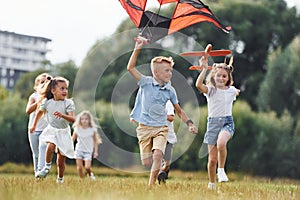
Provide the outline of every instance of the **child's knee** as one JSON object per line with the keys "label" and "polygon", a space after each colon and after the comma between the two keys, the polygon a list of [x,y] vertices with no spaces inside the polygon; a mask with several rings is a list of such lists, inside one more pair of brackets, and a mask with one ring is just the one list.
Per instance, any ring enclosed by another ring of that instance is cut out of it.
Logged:
{"label": "child's knee", "polygon": [[155,149],[153,153],[153,160],[158,161],[162,160],[163,156],[163,154],[161,150]]}
{"label": "child's knee", "polygon": [[152,165],[152,158],[150,157],[148,158],[146,158],[142,160],[142,165],[148,167]]}

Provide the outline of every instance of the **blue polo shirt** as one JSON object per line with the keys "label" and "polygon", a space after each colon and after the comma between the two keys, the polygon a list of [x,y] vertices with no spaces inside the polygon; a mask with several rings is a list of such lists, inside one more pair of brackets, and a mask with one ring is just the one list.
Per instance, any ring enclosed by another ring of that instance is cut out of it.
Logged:
{"label": "blue polo shirt", "polygon": [[142,124],[149,126],[167,126],[167,119],[166,104],[169,99],[173,104],[178,104],[177,94],[174,88],[168,83],[164,84],[164,86],[160,86],[158,82],[154,78],[150,76],[146,76],[142,75],[141,79],[137,83],[139,86],[139,90],[137,94],[134,107],[130,115],[134,120]]}

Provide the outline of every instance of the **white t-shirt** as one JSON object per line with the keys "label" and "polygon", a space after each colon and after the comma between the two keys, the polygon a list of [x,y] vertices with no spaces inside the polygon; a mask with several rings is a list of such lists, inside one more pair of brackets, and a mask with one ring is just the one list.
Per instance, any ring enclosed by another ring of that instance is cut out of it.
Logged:
{"label": "white t-shirt", "polygon": [[222,90],[217,88],[215,92],[214,90],[212,95],[208,96],[213,88],[208,86],[208,94],[204,93],[205,98],[206,97],[208,105],[208,117],[218,117],[231,116],[232,114],[232,107],[233,103],[236,99],[237,89],[233,86],[231,86],[227,89]]}
{"label": "white t-shirt", "polygon": [[[35,131],[43,131],[46,127],[48,123],[47,122],[44,115],[43,115],[38,122],[36,127]],[[31,128],[33,124],[34,119],[36,115],[36,111],[32,111],[34,112],[30,113],[29,117],[28,128]],[[35,101],[36,102],[37,102],[40,95],[36,93],[32,93],[29,98],[29,99],[33,98]]]}
{"label": "white t-shirt", "polygon": [[[169,130],[167,136],[167,141],[172,144],[176,143],[177,142],[177,138],[175,133],[174,128],[173,122],[171,122],[167,120],[167,124],[169,128]],[[173,105],[169,99],[166,104],[166,107],[167,115],[174,115],[175,113],[174,114],[174,109]]]}
{"label": "white t-shirt", "polygon": [[95,129],[97,128],[88,127],[90,128],[76,128],[78,127],[74,128],[74,132],[76,133],[77,137],[77,143],[75,149],[77,151],[81,151],[86,152],[93,153],[94,145],[94,141],[93,137],[97,130]]}

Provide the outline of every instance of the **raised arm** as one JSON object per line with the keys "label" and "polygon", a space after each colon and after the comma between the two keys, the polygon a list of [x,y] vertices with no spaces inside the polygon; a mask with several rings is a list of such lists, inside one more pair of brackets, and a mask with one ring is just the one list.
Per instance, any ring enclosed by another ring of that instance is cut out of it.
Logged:
{"label": "raised arm", "polygon": [[142,74],[135,68],[138,55],[139,55],[140,50],[145,43],[145,39],[139,36],[136,39],[135,47],[129,60],[127,65],[127,69],[129,72],[137,81],[141,79]]}
{"label": "raised arm", "polygon": [[204,93],[208,93],[208,87],[204,84],[204,80],[206,75],[208,65],[207,58],[208,57],[204,56],[199,60],[200,66],[202,66],[202,70],[199,75],[198,77],[195,85],[200,92]]}

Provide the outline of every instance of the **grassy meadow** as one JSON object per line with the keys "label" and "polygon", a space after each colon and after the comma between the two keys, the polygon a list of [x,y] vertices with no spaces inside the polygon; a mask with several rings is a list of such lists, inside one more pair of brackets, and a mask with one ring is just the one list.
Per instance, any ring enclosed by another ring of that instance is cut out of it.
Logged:
{"label": "grassy meadow", "polygon": [[66,200],[87,199],[91,200],[95,199],[111,199],[115,200],[122,199],[126,200],[137,199],[149,200],[151,199],[178,200],[189,199],[187,200],[198,199],[265,199],[281,199],[300,199],[300,181],[283,179],[276,179],[272,180],[268,178],[253,177],[236,173],[228,173],[231,182],[226,183],[217,183],[217,191],[211,191],[207,189],[207,177],[206,172],[185,172],[174,170],[170,172],[170,177],[165,185],[157,185],[150,190],[147,189],[148,173],[138,174],[127,173],[107,168],[102,168],[94,167],[93,170],[96,176],[96,181],[84,180],[80,180],[76,173],[76,166],[67,166],[64,184],[56,184],[56,171],[53,165],[52,170],[45,180],[35,180],[31,172],[32,166],[15,165],[10,163],[0,166],[0,195],[2,200],[45,200],[62,199]]}

